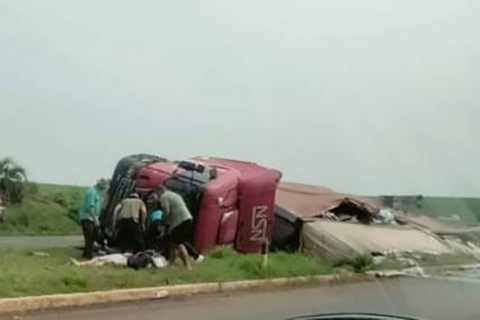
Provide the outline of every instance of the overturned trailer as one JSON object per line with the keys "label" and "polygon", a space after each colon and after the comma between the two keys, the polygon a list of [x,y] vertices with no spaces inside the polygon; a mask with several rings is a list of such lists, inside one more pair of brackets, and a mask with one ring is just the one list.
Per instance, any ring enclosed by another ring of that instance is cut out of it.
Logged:
{"label": "overturned trailer", "polygon": [[276,218],[272,242],[275,248],[280,249],[301,250],[317,256],[334,261],[339,261],[365,254],[381,254],[391,251],[426,252],[436,254],[441,254],[454,252],[447,243],[427,229],[417,227],[408,223],[398,224],[392,220],[386,219],[379,206],[367,198],[358,197],[340,194],[323,187],[283,182],[278,187],[276,197]]}
{"label": "overturned trailer", "polygon": [[370,222],[379,211],[378,207],[367,199],[359,197],[344,195],[324,187],[288,182],[281,182],[277,188],[275,204],[275,221],[272,239],[272,245],[274,249],[295,251],[299,249],[302,228],[305,223],[311,222],[321,218],[328,220],[343,221],[354,219],[359,222],[366,223]]}
{"label": "overturned trailer", "polygon": [[116,205],[132,191],[139,193],[141,197],[145,199],[161,185],[180,194],[184,199],[194,218],[195,229],[192,241],[197,250],[202,252],[210,249],[217,245],[233,245],[236,250],[243,252],[258,252],[263,241],[270,239],[274,220],[273,209],[276,189],[282,175],[279,171],[263,167],[254,163],[217,158],[199,157],[174,162],[154,156],[146,155],[137,155],[124,158],[118,164],[113,176],[107,200],[107,205],[102,215],[102,225],[106,233],[115,241],[115,236],[113,232],[113,211]]}

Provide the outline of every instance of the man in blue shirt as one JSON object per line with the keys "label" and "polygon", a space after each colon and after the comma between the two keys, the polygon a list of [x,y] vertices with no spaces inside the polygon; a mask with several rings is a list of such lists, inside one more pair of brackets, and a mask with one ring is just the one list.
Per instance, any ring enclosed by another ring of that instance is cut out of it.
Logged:
{"label": "man in blue shirt", "polygon": [[94,240],[98,237],[99,229],[99,217],[101,209],[100,193],[106,189],[108,184],[105,179],[99,179],[96,184],[88,189],[83,201],[80,212],[80,218],[85,244],[82,257],[88,259],[93,258],[93,254]]}
{"label": "man in blue shirt", "polygon": [[147,221],[146,244],[148,249],[159,251],[165,256],[164,252],[165,243],[162,243],[165,237],[166,231],[166,227],[163,222],[163,212],[160,205],[158,197],[154,192],[149,197],[147,201],[147,207],[149,212]]}

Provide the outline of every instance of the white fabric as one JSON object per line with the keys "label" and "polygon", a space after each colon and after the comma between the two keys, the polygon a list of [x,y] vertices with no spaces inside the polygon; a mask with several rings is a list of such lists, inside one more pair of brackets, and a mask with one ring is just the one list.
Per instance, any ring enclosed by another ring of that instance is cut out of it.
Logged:
{"label": "white fabric", "polygon": [[88,261],[82,262],[80,262],[72,258],[72,262],[77,266],[102,266],[107,264],[122,265],[126,266],[128,258],[131,255],[125,254],[112,254],[108,255],[96,257]]}
{"label": "white fabric", "polygon": [[168,266],[168,261],[163,256],[159,255],[159,256],[152,257],[152,259],[153,265],[157,268],[164,268]]}

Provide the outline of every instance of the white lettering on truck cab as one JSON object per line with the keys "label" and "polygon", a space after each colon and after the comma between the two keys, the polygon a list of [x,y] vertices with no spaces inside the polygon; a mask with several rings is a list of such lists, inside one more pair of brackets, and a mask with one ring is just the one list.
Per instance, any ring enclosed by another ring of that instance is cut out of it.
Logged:
{"label": "white lettering on truck cab", "polygon": [[257,242],[263,241],[266,237],[268,221],[267,220],[267,214],[268,206],[257,206],[253,208],[253,212],[251,224],[252,228],[251,234],[250,241],[259,241]]}

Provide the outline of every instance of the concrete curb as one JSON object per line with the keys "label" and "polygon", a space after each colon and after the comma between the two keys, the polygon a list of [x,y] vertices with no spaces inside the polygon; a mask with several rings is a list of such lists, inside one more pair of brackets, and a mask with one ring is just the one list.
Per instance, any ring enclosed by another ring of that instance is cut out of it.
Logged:
{"label": "concrete curb", "polygon": [[240,281],[236,282],[194,284],[154,287],[148,288],[130,289],[68,294],[58,294],[54,295],[11,298],[0,299],[0,314],[70,307],[75,307],[113,303],[139,301],[161,299],[169,297],[177,297],[198,294],[232,292],[263,288],[270,288],[287,286],[308,285],[332,285],[351,282],[365,281],[374,279],[376,275],[368,274],[357,274],[349,273],[347,274],[339,274],[303,277]]}

